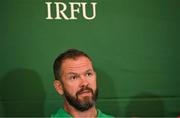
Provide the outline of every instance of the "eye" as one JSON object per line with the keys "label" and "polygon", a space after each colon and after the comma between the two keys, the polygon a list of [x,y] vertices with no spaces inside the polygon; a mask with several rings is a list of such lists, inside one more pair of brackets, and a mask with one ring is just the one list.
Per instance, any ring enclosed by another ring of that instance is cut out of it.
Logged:
{"label": "eye", "polygon": [[90,72],[89,72],[85,75],[88,77],[92,76],[94,74]]}
{"label": "eye", "polygon": [[71,80],[75,80],[79,77],[75,76],[70,76],[69,80],[70,79]]}

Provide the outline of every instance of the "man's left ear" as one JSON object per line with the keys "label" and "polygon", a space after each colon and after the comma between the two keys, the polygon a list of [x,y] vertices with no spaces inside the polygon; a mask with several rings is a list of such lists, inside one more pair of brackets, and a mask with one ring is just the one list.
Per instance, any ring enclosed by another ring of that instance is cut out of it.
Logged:
{"label": "man's left ear", "polygon": [[59,80],[54,80],[54,86],[57,92],[61,95],[63,95],[64,94],[62,84]]}

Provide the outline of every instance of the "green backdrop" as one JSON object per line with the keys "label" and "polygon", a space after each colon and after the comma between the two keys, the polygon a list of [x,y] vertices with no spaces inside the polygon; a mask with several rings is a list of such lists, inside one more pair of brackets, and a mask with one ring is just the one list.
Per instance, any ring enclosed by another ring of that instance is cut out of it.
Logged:
{"label": "green backdrop", "polygon": [[[180,0],[96,0],[97,4],[97,15],[95,19],[91,20],[85,20],[80,14],[77,20],[46,20],[47,14],[46,3],[49,0],[2,0],[0,6],[0,80],[0,116],[48,116],[62,106],[63,100],[55,91],[53,87],[53,75],[52,64],[57,55],[69,48],[76,48],[84,51],[90,55],[93,59],[98,76],[97,80],[99,87],[99,98],[96,106],[106,113],[116,116],[180,116],[180,63],[179,44],[180,34],[179,30],[180,10]],[[92,0],[80,0],[84,2],[92,2]],[[70,0],[65,1],[67,4]]]}

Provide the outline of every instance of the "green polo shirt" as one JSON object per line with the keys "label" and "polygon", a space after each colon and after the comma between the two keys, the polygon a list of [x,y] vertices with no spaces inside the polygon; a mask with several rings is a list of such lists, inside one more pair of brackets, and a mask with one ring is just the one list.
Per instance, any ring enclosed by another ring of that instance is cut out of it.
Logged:
{"label": "green polo shirt", "polygon": [[[58,110],[57,113],[51,115],[51,118],[56,118],[63,117],[67,117],[74,118],[72,116],[63,109],[62,108]],[[108,115],[107,115],[103,113],[98,109],[97,110],[98,115],[97,118],[101,118],[99,117],[103,118],[101,117],[108,118],[114,118],[112,116]]]}

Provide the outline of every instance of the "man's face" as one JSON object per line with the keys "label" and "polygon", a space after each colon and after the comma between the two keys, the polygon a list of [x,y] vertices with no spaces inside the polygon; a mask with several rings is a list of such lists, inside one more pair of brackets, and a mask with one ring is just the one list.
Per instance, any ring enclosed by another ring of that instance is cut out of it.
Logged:
{"label": "man's face", "polygon": [[66,59],[63,63],[61,67],[61,78],[63,89],[64,94],[66,101],[68,101],[69,104],[74,107],[78,110],[83,111],[87,110],[93,106],[94,106],[96,99],[97,95],[96,86],[96,74],[94,70],[91,61],[86,57],[82,56],[75,59]]}

